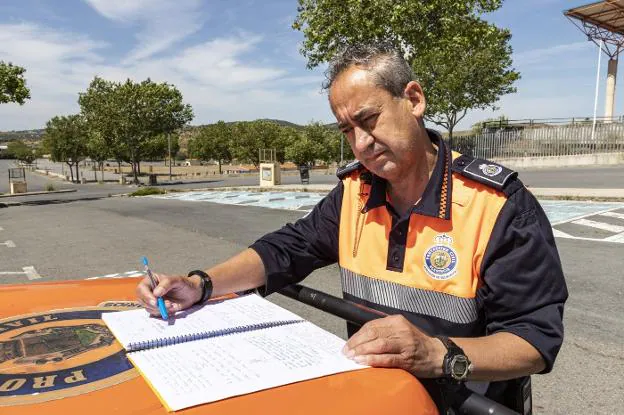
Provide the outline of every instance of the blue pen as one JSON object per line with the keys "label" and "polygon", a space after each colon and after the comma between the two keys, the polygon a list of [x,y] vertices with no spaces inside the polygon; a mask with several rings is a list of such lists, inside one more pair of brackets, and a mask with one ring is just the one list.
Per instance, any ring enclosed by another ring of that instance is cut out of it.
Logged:
{"label": "blue pen", "polygon": [[[148,259],[144,256],[142,260],[145,267],[145,271],[149,277],[151,282],[151,287],[153,291],[157,287],[156,281],[148,265]],[[168,315],[163,298],[161,297],[157,297],[157,302],[158,306],[161,316],[164,320],[168,320]]]}

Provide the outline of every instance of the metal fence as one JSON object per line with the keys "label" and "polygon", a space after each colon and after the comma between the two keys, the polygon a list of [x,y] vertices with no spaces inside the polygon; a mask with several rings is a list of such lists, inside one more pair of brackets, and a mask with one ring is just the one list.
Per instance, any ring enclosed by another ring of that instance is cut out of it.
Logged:
{"label": "metal fence", "polygon": [[624,152],[624,124],[617,122],[597,124],[594,132],[591,124],[562,125],[558,126],[546,126],[538,128],[524,128],[504,129],[486,132],[473,136],[453,137],[452,148],[464,154],[487,159],[502,159],[530,157],[569,156],[588,154]]}

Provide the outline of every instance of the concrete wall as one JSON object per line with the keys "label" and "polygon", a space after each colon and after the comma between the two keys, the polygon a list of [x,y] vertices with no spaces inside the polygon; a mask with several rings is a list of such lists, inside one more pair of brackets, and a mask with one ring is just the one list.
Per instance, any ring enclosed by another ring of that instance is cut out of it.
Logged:
{"label": "concrete wall", "polygon": [[493,159],[491,160],[511,168],[516,169],[520,168],[557,167],[590,166],[603,165],[613,165],[624,164],[624,151],[617,153],[610,153],[590,154],[566,156],[532,157],[516,158]]}

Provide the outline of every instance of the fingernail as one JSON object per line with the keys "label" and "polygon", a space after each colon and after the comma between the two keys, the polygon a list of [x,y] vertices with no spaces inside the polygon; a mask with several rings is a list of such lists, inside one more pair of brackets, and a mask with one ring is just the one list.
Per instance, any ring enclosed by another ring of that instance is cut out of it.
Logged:
{"label": "fingernail", "polygon": [[151,299],[150,302],[150,306],[155,307],[157,306],[157,300],[155,299]]}
{"label": "fingernail", "polygon": [[355,354],[354,350],[350,349],[345,353],[346,357],[350,358],[354,358]]}
{"label": "fingernail", "polygon": [[160,287],[156,287],[153,292],[153,295],[157,297],[161,297],[163,294],[163,289]]}
{"label": "fingernail", "polygon": [[358,356],[353,357],[353,359],[351,359],[357,363],[361,364],[365,364],[366,358],[363,356],[358,355]]}

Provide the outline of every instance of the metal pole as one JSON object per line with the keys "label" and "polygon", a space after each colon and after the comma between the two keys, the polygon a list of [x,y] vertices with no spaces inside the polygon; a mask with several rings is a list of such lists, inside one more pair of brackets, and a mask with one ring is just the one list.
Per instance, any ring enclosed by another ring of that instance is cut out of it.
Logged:
{"label": "metal pole", "polygon": [[598,60],[596,80],[595,97],[594,107],[593,122],[592,127],[591,140],[594,141],[595,139],[595,133],[596,119],[599,89],[600,75],[601,58],[603,42],[601,39],[598,52]]}
{"label": "metal pole", "polygon": [[341,139],[340,156],[340,166],[344,165],[343,164],[344,149],[344,135],[341,134]]}
{"label": "metal pole", "polygon": [[169,165],[169,181],[173,180],[172,179],[172,167],[171,148],[171,134],[168,134],[168,147]]}

